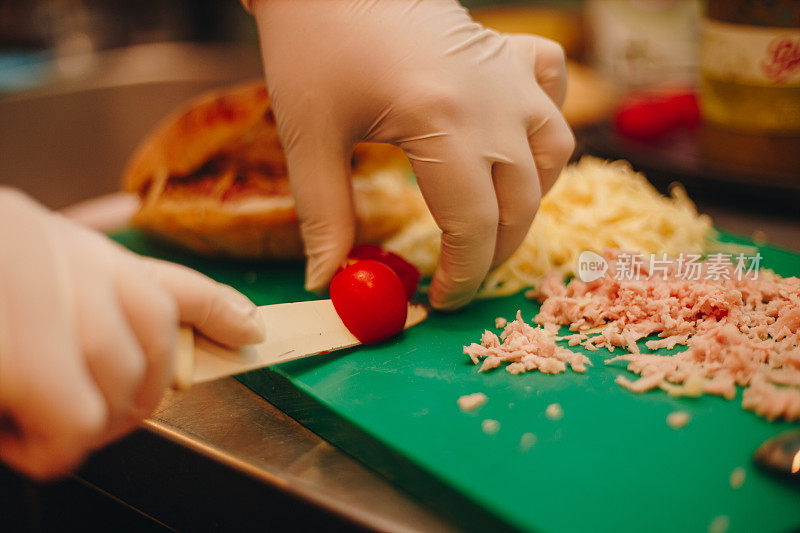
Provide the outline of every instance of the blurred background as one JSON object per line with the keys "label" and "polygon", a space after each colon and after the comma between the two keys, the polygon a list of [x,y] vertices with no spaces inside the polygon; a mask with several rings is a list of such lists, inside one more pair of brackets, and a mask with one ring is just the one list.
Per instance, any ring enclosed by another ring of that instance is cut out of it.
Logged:
{"label": "blurred background", "polygon": [[[136,3],[117,0],[0,0],[0,58],[2,69],[0,89],[10,91],[53,82],[64,77],[88,75],[92,64],[85,56],[106,50],[164,42],[224,43],[256,43],[257,37],[253,21],[236,0],[164,0]],[[571,58],[591,59],[606,72],[633,86],[672,81],[691,82],[695,77],[695,59],[701,8],[700,0],[583,0],[507,1],[467,0],[463,2],[484,23],[510,31],[533,32],[550,36],[563,43]]]}
{"label": "blurred background", "polygon": [[243,10],[237,0],[166,0],[142,2],[128,2],[120,0],[0,0],[0,89],[7,92],[55,82],[65,78],[90,75],[94,64],[89,58],[93,53],[133,46],[167,42],[190,42],[207,43],[256,42],[256,32],[250,16]]}
{"label": "blurred background", "polygon": [[[695,198],[724,196],[726,203],[747,206],[762,200],[766,207],[793,213],[800,196],[800,58],[800,0],[547,0],[511,1],[463,0],[476,19],[500,31],[537,33],[562,43],[569,59],[569,87],[564,113],[579,138],[576,157],[584,153],[626,159],[663,189],[673,180],[682,181]],[[144,3],[115,0],[0,0],[0,153],[17,155],[0,159],[0,181],[36,191],[39,198],[54,209],[115,188],[126,157],[152,125],[185,99],[207,89],[262,75],[254,22],[237,0],[152,0]],[[53,184],[53,176],[80,174],[83,186]],[[757,69],[742,69],[746,65],[772,64],[772,78]],[[76,130],[94,135],[69,135]]]}

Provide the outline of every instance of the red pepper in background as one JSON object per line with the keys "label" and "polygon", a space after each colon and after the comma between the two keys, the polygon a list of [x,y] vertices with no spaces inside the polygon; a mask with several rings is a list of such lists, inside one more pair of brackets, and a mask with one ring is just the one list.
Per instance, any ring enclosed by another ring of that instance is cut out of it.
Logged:
{"label": "red pepper in background", "polygon": [[700,122],[700,112],[697,97],[694,92],[680,92],[676,93],[641,95],[631,95],[624,100],[617,112],[614,120],[617,131],[625,137],[636,140],[653,141],[661,139],[671,132],[679,128],[692,128],[698,126]]}

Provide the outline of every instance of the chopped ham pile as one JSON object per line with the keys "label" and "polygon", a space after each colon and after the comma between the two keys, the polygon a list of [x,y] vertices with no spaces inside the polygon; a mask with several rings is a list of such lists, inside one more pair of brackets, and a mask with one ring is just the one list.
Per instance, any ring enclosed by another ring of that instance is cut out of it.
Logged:
{"label": "chopped ham pile", "polygon": [[[481,343],[464,349],[475,362],[478,356],[487,356],[481,369],[492,368],[503,361],[514,360],[512,372],[544,367],[549,369],[572,359],[546,333],[566,324],[574,334],[562,338],[571,346],[580,345],[589,350],[624,348],[630,353],[607,359],[605,364],[627,361],[627,369],[639,375],[634,382],[620,375],[616,383],[634,392],[643,392],[659,387],[674,395],[716,394],[731,399],[736,395],[736,385],[744,386],[743,407],[769,419],[800,420],[800,278],[782,278],[766,270],[737,275],[732,266],[720,271],[719,265],[713,266],[719,276],[708,280],[709,262],[702,263],[701,275],[687,280],[677,274],[679,267],[674,262],[656,275],[641,265],[632,279],[616,279],[607,274],[595,281],[585,282],[575,279],[565,286],[558,276],[548,278],[530,295],[542,301],[541,312],[534,318],[540,328],[525,327],[518,317],[501,336],[503,344],[487,331]],[[661,338],[644,342],[649,351],[684,345],[688,348],[674,355],[660,355],[641,352],[637,341],[656,334]],[[606,254],[612,273],[619,253]],[[546,357],[543,366],[537,362]]]}
{"label": "chopped ham pile", "polygon": [[549,374],[555,374],[565,371],[567,362],[573,371],[584,372],[591,362],[585,355],[573,352],[557,345],[555,333],[558,328],[533,327],[524,321],[519,310],[515,320],[507,324],[499,337],[487,329],[482,336],[480,344],[476,343],[464,347],[464,352],[477,365],[484,358],[479,371],[491,370],[506,362],[506,371],[515,374],[536,370]]}

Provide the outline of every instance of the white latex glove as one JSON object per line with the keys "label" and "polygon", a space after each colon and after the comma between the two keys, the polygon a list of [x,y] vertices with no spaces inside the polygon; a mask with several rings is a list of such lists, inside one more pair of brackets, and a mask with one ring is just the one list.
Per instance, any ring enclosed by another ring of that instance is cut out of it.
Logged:
{"label": "white latex glove", "polygon": [[296,200],[308,257],[306,286],[313,290],[325,288],[353,244],[355,223],[349,180],[351,147],[358,141],[390,142],[402,148],[409,156],[426,202],[443,233],[440,261],[429,292],[432,305],[439,309],[462,307],[472,298],[490,268],[503,262],[515,251],[527,233],[542,196],[553,183],[574,149],[574,137],[559,111],[566,89],[564,53],[558,44],[536,36],[500,34],[476,24],[455,0],[255,0],[250,6],[259,26],[266,79],[283,147],[286,152],[293,195]]}
{"label": "white latex glove", "polygon": [[179,322],[190,323],[209,336],[228,345],[241,345],[261,341],[264,326],[258,321],[254,305],[240,293],[185,267],[137,256],[108,239],[48,211],[16,191],[0,188],[0,459],[24,473],[40,479],[59,475],[78,465],[88,452],[131,430],[154,409],[172,378],[174,345]]}

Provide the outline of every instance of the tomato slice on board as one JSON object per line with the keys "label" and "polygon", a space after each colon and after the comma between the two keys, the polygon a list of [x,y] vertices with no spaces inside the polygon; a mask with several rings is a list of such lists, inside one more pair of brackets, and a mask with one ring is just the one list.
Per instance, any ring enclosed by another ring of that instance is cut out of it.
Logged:
{"label": "tomato slice on board", "polygon": [[350,251],[348,257],[352,259],[366,259],[375,260],[383,263],[390,267],[398,276],[403,284],[408,300],[411,300],[417,288],[420,276],[419,270],[411,263],[406,260],[401,256],[375,245],[363,244],[355,247]]}
{"label": "tomato slice on board", "polygon": [[408,301],[405,288],[398,275],[387,265],[379,261],[366,259],[357,261],[347,266],[335,275],[330,286],[330,296],[336,311],[349,331],[364,344],[376,343],[402,331],[407,317]]}

